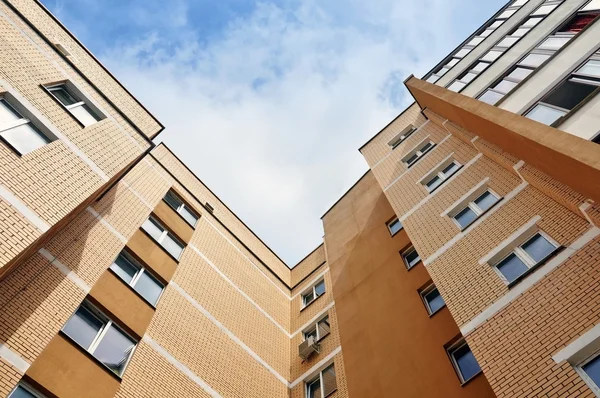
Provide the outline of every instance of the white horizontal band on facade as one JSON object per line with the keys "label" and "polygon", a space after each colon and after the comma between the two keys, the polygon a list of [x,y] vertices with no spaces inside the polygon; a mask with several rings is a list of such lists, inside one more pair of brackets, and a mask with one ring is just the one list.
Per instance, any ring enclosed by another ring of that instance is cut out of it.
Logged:
{"label": "white horizontal band on facade", "polygon": [[[388,190],[400,180],[406,174],[410,171],[411,171],[411,168],[408,168],[397,177],[382,190],[385,192]],[[450,134],[446,136],[438,143],[436,143],[435,147],[428,152],[429,153],[433,153],[435,150],[452,136],[452,134]]]}
{"label": "white horizontal band on facade", "polygon": [[526,181],[519,185],[509,193],[499,202],[492,208],[484,214],[482,215],[467,228],[459,233],[454,237],[442,246],[431,255],[423,261],[423,265],[427,266],[434,262],[438,258],[450,249],[463,238],[496,212],[522,191],[529,185]]}
{"label": "white horizontal band on facade", "polygon": [[441,186],[433,192],[429,194],[424,198],[416,205],[401,217],[399,217],[400,222],[403,222],[416,211],[418,210],[425,204],[434,197],[440,192],[454,180],[468,169],[472,165],[480,159],[484,155],[481,153],[479,153],[475,156],[468,162],[456,172],[446,179]]}
{"label": "white horizontal band on facade", "polygon": [[586,332],[578,337],[552,356],[552,358],[557,364],[561,364],[564,361],[568,361],[572,364],[578,363],[586,359],[591,355],[595,353],[600,345],[600,324],[597,324]]}
{"label": "white horizontal band on facade", "polygon": [[191,244],[187,246],[192,249],[192,251],[198,255],[212,268],[230,285],[248,301],[252,305],[266,317],[270,321],[278,328],[289,338],[291,336],[287,329],[282,326],[270,315],[253,300],[232,281],[210,260],[197,248]]}
{"label": "white horizontal band on facade", "polygon": [[17,197],[8,189],[2,185],[0,185],[0,197],[14,208],[24,217],[36,227],[40,232],[44,233],[50,229],[50,225],[43,220],[41,218],[35,211],[31,209]]}
{"label": "white horizontal band on facade", "polygon": [[86,210],[91,214],[104,226],[110,231],[112,232],[114,236],[118,238],[121,242],[126,244],[127,243],[127,239],[121,234],[107,221],[94,209],[91,207],[87,207]]}
{"label": "white horizontal band on facade", "polygon": [[17,353],[4,344],[0,343],[0,358],[4,360],[19,371],[19,372],[24,373],[27,371],[31,364],[24,359]]}
{"label": "white horizontal band on facade", "polygon": [[201,220],[204,220],[218,233],[239,253],[253,266],[279,291],[289,300],[291,300],[290,295],[284,291],[270,278],[266,274],[249,258],[224,234],[206,217],[202,217]]}
{"label": "white horizontal band on facade", "polygon": [[321,317],[327,312],[335,305],[335,301],[333,301],[330,303],[324,308],[317,313],[314,317],[299,328],[292,334],[291,333],[290,338],[294,337],[296,335],[301,332],[308,327],[313,324]]}
{"label": "white horizontal band on facade", "polygon": [[[329,267],[326,267],[323,271],[316,276],[308,283],[306,283],[306,288],[310,287],[314,285],[318,282],[319,279],[323,278],[326,273],[329,272]],[[293,295],[289,300],[293,300],[305,291],[305,289],[302,289],[301,291]]]}
{"label": "white horizontal band on facade", "polygon": [[475,329],[493,317],[503,309],[514,301],[526,291],[539,281],[574,255],[577,251],[600,235],[600,228],[596,227],[592,227],[569,246],[565,248],[549,261],[518,284],[511,288],[505,295],[501,297],[471,320],[460,327],[461,333],[466,336],[473,332]]}
{"label": "white horizontal band on facade", "polygon": [[249,354],[250,356],[264,367],[280,381],[284,384],[288,385],[287,379],[282,376],[264,360],[219,321],[207,310],[201,305],[182,288],[175,282],[171,281],[168,286],[174,288],[178,293],[207,318],[219,329],[241,348]]}
{"label": "white horizontal band on facade", "polygon": [[[394,149],[393,149],[383,157],[372,166],[370,167],[372,171],[374,169],[385,160],[394,153]],[[415,130],[410,136],[415,136],[419,133],[422,128],[429,124],[430,120],[428,119]]]}
{"label": "white horizontal band on facade", "polygon": [[56,256],[55,256],[46,249],[42,248],[37,252],[40,254],[50,262],[57,269],[77,286],[86,294],[91,290],[90,286],[82,279],[72,270],[67,266],[58,260]]}
{"label": "white horizontal band on facade", "polygon": [[308,370],[298,378],[289,384],[289,388],[293,388],[297,385],[302,382],[313,373],[314,373],[322,367],[329,361],[339,353],[341,352],[341,346],[339,346]]}
{"label": "white horizontal band on facade", "polygon": [[173,365],[199,386],[210,395],[215,398],[222,398],[222,396],[211,387],[205,381],[186,366],[175,358],[165,349],[148,335],[147,334],[143,336],[143,341],[146,343],[160,355]]}

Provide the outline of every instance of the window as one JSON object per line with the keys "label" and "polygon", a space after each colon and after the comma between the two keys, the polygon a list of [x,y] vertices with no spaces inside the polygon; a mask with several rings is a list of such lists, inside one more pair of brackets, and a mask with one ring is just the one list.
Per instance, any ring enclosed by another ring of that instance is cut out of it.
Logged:
{"label": "window", "polygon": [[502,52],[500,51],[494,50],[490,50],[489,52],[484,55],[481,59],[481,60],[485,61],[492,62],[502,55]]}
{"label": "window", "polygon": [[149,235],[170,254],[176,259],[179,259],[185,246],[181,243],[168,231],[153,217],[151,217],[146,220],[142,226],[142,229]]}
{"label": "window", "polygon": [[389,231],[392,236],[394,235],[402,229],[403,227],[401,223],[398,218],[394,218],[393,220],[387,223],[387,226]]}
{"label": "window", "polygon": [[462,49],[458,51],[455,55],[455,57],[460,58],[462,58],[468,54],[471,50],[472,49],[463,48]]}
{"label": "window", "polygon": [[84,302],[66,323],[62,331],[75,342],[116,374],[120,376],[122,375],[131,357],[136,346],[137,342],[126,334],[107,317],[90,304],[88,302]]}
{"label": "window", "polygon": [[576,367],[577,372],[582,376],[584,380],[597,395],[600,390],[600,356],[597,352],[595,355],[585,361],[580,365]]}
{"label": "window", "polygon": [[306,394],[307,398],[323,398],[327,397],[337,390],[337,386],[335,368],[334,364],[331,364],[319,373],[319,375],[314,379],[306,383]]}
{"label": "window", "polygon": [[445,166],[442,170],[438,172],[428,180],[425,184],[427,190],[431,193],[440,186],[461,168],[461,166],[457,161],[452,161],[449,165]]}
{"label": "window", "polygon": [[421,261],[420,257],[418,253],[414,247],[412,247],[402,253],[402,257],[407,268],[407,269],[411,269],[413,267]]}
{"label": "window", "polygon": [[324,280],[321,280],[312,287],[306,292],[302,294],[302,298],[303,306],[305,307],[314,301],[319,297],[325,293],[325,284]]}
{"label": "window", "polygon": [[24,155],[49,143],[51,140],[45,135],[29,120],[20,113],[4,98],[0,98],[0,137],[13,149],[20,155]]}
{"label": "window", "polygon": [[8,398],[44,398],[42,395],[30,387],[22,383],[19,383],[15,388],[9,395]]}
{"label": "window", "polygon": [[474,356],[465,340],[461,339],[460,341],[449,348],[448,353],[460,379],[461,383],[465,383],[481,372],[479,364]]}
{"label": "window", "polygon": [[127,284],[133,288],[137,292],[149,303],[153,306],[155,306],[163,291],[164,285],[153,276],[143,267],[136,262],[131,255],[125,252],[121,252],[109,268]]}
{"label": "window", "polygon": [[600,10],[600,0],[592,0],[584,6],[581,10],[582,11],[591,11]]}
{"label": "window", "polygon": [[498,263],[495,267],[509,285],[517,281],[530,270],[542,263],[557,250],[558,246],[553,240],[541,232],[537,232],[525,242],[517,247],[507,256]]}
{"label": "window", "polygon": [[543,5],[533,12],[531,15],[538,16],[544,16],[548,14],[554,10],[558,5],[559,4],[545,4],[547,5]]}
{"label": "window", "polygon": [[427,309],[429,314],[432,315],[438,311],[446,305],[441,295],[435,285],[432,284],[419,293],[420,294]]}
{"label": "window", "polygon": [[303,333],[305,340],[312,336],[317,342],[330,334],[330,328],[329,319],[326,315],[325,317],[318,321],[315,325],[311,326],[308,330]]}
{"label": "window", "polygon": [[593,94],[597,92],[600,85],[600,57],[589,60],[577,70],[566,80],[561,83],[529,111],[525,115],[526,117],[551,126]]}
{"label": "window", "polygon": [[455,221],[462,230],[466,229],[471,224],[485,212],[492,207],[499,201],[499,197],[490,191],[488,190],[469,203],[465,208],[457,213],[454,217]]}
{"label": "window", "polygon": [[417,128],[411,125],[402,131],[389,142],[388,141],[388,145],[392,147],[392,150],[396,148],[398,146],[417,130]]}
{"label": "window", "polygon": [[466,85],[466,84],[460,81],[454,81],[453,83],[448,86],[448,89],[455,92],[460,92]]}
{"label": "window", "polygon": [[47,89],[81,124],[85,127],[93,124],[103,119],[105,117],[93,108],[87,103],[82,98],[81,94],[76,93],[74,88],[70,87],[66,82],[58,85],[47,87]]}
{"label": "window", "polygon": [[565,45],[571,38],[572,37],[569,36],[565,37],[550,37],[543,41],[538,47],[539,49],[546,50],[551,50],[555,51],[559,49]]}
{"label": "window", "polygon": [[184,219],[190,226],[195,227],[199,218],[199,216],[186,205],[173,191],[168,191],[164,198],[165,202],[184,218]]}
{"label": "window", "polygon": [[407,166],[409,168],[411,167],[435,146],[434,142],[428,141],[427,142],[421,143],[417,149],[414,149],[406,155],[404,157],[402,160]]}

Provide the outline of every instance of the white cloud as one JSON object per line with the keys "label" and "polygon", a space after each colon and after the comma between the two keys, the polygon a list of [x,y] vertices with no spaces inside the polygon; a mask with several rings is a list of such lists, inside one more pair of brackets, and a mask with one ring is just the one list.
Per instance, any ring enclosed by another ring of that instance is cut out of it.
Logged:
{"label": "white cloud", "polygon": [[465,35],[453,33],[455,17],[468,0],[446,0],[316,1],[307,0],[279,5],[267,2],[259,3],[250,15],[231,21],[221,33],[206,39],[195,35],[194,19],[186,14],[187,7],[180,1],[177,12],[170,12],[171,25],[182,28],[167,34],[158,29],[146,38],[117,44],[99,57],[166,126],[161,139],[266,242],[291,265],[319,244],[323,233],[320,216],[368,169],[357,149],[410,102],[401,82],[411,73],[421,75]]}

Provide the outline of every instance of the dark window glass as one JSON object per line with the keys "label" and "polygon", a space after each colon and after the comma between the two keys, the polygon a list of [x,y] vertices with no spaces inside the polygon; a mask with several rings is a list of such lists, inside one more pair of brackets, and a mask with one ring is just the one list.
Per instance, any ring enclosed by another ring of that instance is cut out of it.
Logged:
{"label": "dark window glass", "polygon": [[442,297],[437,288],[434,288],[432,291],[428,292],[425,296],[427,302],[430,310],[432,314],[436,312],[440,309],[445,305],[445,303]]}
{"label": "dark window glass", "polygon": [[141,274],[139,278],[136,282],[134,288],[136,291],[150,303],[155,306],[161,294],[163,289],[163,285],[159,282],[146,271]]}
{"label": "dark window glass", "polygon": [[564,82],[542,100],[542,102],[563,108],[569,110],[571,110],[581,102],[597,88],[595,86],[576,82],[569,80]]}
{"label": "dark window glass", "polygon": [[406,264],[408,268],[412,268],[414,266],[420,261],[420,257],[417,251],[413,249],[404,255],[404,256]]}
{"label": "dark window glass", "polygon": [[50,90],[55,97],[64,105],[66,106],[76,104],[74,103],[81,102],[76,99],[62,87],[58,87],[56,88],[51,88]]}
{"label": "dark window glass", "polygon": [[522,247],[525,252],[536,262],[538,262],[542,260],[555,250],[555,246],[552,244],[540,234],[536,234],[535,236],[525,243]]}
{"label": "dark window glass", "polygon": [[485,211],[494,205],[498,200],[494,195],[487,191],[484,193],[473,202],[483,211]]}
{"label": "dark window glass", "polygon": [[117,374],[121,375],[126,365],[131,352],[134,348],[136,343],[122,332],[113,326],[111,326],[102,339],[94,352],[94,356]]}
{"label": "dark window glass", "polygon": [[307,392],[308,398],[321,398],[322,395],[321,390],[320,377],[308,384],[307,388]]}
{"label": "dark window glass", "polygon": [[21,386],[17,386],[17,387],[9,396],[9,398],[36,398],[36,395],[34,395],[28,391],[28,390]]}
{"label": "dark window glass", "polygon": [[388,224],[389,231],[390,231],[392,235],[396,233],[402,229],[402,225],[400,221],[397,219],[396,219]]}
{"label": "dark window glass", "polygon": [[458,367],[460,373],[462,377],[463,381],[467,381],[480,372],[480,367],[478,363],[467,344],[465,344],[453,352],[453,356]]}
{"label": "dark window glass", "polygon": [[140,268],[133,264],[122,252],[110,267],[120,278],[128,284],[130,283]]}
{"label": "dark window glass", "polygon": [[455,218],[461,227],[462,228],[464,228],[473,222],[477,217],[476,213],[468,207],[467,207],[456,215]]}
{"label": "dark window glass", "polygon": [[510,284],[529,269],[514,253],[510,255],[499,264],[497,266],[498,269]]}
{"label": "dark window glass", "polygon": [[337,386],[336,375],[334,365],[332,365],[322,371],[323,384],[323,388],[324,396],[326,397],[330,394],[336,390]]}
{"label": "dark window glass", "polygon": [[315,290],[317,297],[320,296],[325,293],[325,283],[326,282],[322,281],[315,285]]}
{"label": "dark window glass", "polygon": [[88,309],[82,306],[76,312],[68,321],[63,330],[67,335],[84,348],[88,349],[105,323],[99,319]]}
{"label": "dark window glass", "polygon": [[600,356],[592,360],[582,367],[585,372],[592,380],[597,386],[600,386]]}

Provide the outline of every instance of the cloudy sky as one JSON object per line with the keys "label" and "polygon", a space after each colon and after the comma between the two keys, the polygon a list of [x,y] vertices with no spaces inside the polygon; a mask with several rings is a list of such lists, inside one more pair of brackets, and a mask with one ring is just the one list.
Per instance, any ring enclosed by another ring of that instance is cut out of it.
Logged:
{"label": "cloudy sky", "polygon": [[167,128],[160,137],[200,178],[278,254],[291,266],[322,241],[321,215],[368,169],[357,149],[412,102],[401,82],[412,73],[419,78],[504,4],[504,0],[156,0],[42,0]]}

